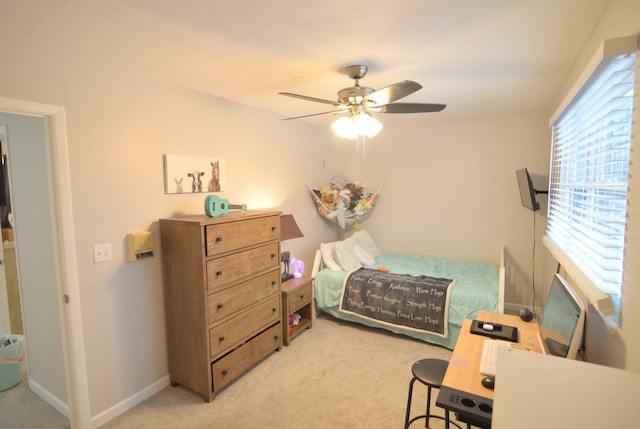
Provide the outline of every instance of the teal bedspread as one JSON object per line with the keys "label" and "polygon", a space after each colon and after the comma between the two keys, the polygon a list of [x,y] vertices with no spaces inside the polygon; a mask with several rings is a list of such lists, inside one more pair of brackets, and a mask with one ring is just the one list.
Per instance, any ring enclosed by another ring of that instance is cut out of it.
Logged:
{"label": "teal bedspread", "polygon": [[451,291],[448,326],[448,337],[444,338],[431,334],[380,324],[375,321],[340,312],[339,307],[343,283],[348,272],[323,269],[317,273],[315,279],[315,296],[318,308],[337,318],[387,330],[395,333],[409,336],[426,342],[443,346],[450,349],[454,348],[464,318],[475,319],[479,310],[498,312],[499,267],[495,265],[477,262],[466,262],[447,259],[397,254],[382,254],[376,258],[376,264],[366,268],[388,267],[391,272],[403,274],[420,275],[442,278],[455,279],[456,284]]}

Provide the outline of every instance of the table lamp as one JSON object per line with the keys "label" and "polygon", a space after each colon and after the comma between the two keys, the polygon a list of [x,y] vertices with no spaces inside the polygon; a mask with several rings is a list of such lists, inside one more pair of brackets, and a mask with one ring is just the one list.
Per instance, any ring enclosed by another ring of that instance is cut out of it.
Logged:
{"label": "table lamp", "polygon": [[[280,231],[280,237],[281,241],[284,241],[296,238],[304,237],[294,218],[291,214],[280,215],[281,228]],[[281,252],[281,262],[284,266],[284,270],[282,273],[281,281],[284,282],[294,277],[294,275],[289,272],[290,268],[291,257],[289,251]]]}

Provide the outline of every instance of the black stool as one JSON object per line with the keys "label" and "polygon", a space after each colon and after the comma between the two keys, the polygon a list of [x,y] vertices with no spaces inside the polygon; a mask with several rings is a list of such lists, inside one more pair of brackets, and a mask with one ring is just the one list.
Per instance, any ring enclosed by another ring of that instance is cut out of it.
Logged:
{"label": "black stool", "polygon": [[[448,366],[448,361],[440,359],[429,358],[420,360],[414,363],[412,367],[413,377],[409,385],[409,389],[405,422],[404,428],[408,429],[411,424],[418,419],[425,418],[425,427],[428,428],[430,418],[446,419],[442,416],[434,415],[430,414],[431,402],[431,388],[440,388],[446,371]],[[427,386],[427,393],[426,414],[417,416],[410,420],[410,414],[413,390],[413,386],[416,380]],[[457,423],[449,421],[450,423],[461,429]],[[446,409],[445,413],[450,413]]]}

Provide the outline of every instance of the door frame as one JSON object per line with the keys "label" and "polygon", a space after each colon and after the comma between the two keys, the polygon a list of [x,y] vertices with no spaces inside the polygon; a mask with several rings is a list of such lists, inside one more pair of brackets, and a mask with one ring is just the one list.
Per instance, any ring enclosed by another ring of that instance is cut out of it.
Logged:
{"label": "door frame", "polygon": [[[5,333],[8,334],[12,334],[12,330],[7,289],[5,270],[5,264],[3,250],[4,245],[0,239],[0,326],[3,330],[0,330],[0,335]],[[0,125],[0,146],[6,139],[6,125]],[[0,151],[0,157],[4,154]],[[2,162],[1,158],[0,162]]]}
{"label": "door frame", "polygon": [[80,302],[78,272],[77,266],[69,165],[66,126],[66,116],[64,107],[15,99],[0,97],[0,111],[8,113],[42,117],[46,118],[48,137],[47,159],[52,171],[55,226],[54,234],[57,246],[55,258],[59,270],[58,289],[58,304],[61,316],[60,325],[65,365],[65,373],[70,425],[72,429],[91,427],[89,395]]}

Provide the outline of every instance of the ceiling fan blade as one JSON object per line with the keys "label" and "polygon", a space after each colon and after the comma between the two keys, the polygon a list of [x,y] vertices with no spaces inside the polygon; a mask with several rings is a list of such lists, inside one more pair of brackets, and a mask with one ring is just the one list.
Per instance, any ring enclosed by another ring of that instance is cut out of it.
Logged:
{"label": "ceiling fan blade", "polygon": [[374,102],[378,106],[387,105],[394,102],[415,92],[423,87],[417,82],[406,80],[405,81],[399,82],[378,90],[365,97],[365,100]]}
{"label": "ceiling fan blade", "polygon": [[445,104],[436,104],[414,103],[395,103],[386,105],[380,106],[370,110],[381,112],[379,113],[417,113],[438,112],[443,110],[446,106]]}
{"label": "ceiling fan blade", "polygon": [[349,109],[344,109],[346,110],[338,110],[323,112],[305,115],[300,116],[283,118],[283,120],[290,120],[303,118],[317,116],[328,114],[336,114],[347,113]]}
{"label": "ceiling fan blade", "polygon": [[340,103],[336,101],[327,100],[308,96],[302,95],[286,92],[279,92],[280,95],[282,95],[309,101],[338,106],[340,105]]}

